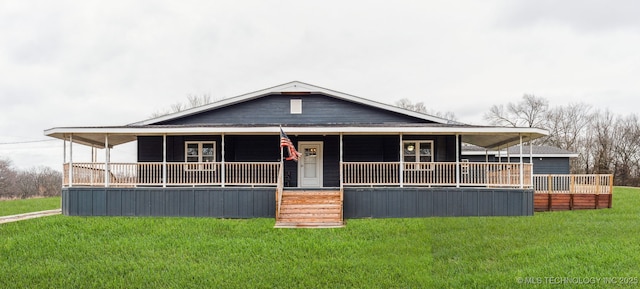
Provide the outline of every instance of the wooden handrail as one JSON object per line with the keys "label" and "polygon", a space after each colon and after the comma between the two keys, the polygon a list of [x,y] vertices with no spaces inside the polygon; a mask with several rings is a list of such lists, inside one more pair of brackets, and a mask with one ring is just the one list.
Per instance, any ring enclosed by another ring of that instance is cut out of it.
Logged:
{"label": "wooden handrail", "polygon": [[613,175],[609,174],[549,174],[547,175],[534,175],[534,189],[535,193],[556,194],[611,194],[613,190]]}
{"label": "wooden handrail", "polygon": [[453,186],[458,185],[463,186],[512,187],[520,187],[521,180],[525,183],[521,184],[528,189],[532,187],[531,180],[532,164],[523,164],[524,177],[520,178],[520,163],[481,163],[465,162],[459,164],[461,175],[458,183],[456,176],[456,163],[450,162],[342,162],[343,175],[342,185],[353,186],[400,185],[400,178],[403,185],[414,186]]}
{"label": "wooden handrail", "polygon": [[[166,163],[167,173],[166,185],[173,186],[222,185],[222,170],[226,170],[225,183],[229,185],[264,186],[274,186],[278,183],[277,176],[280,162],[225,162],[223,167],[222,162],[209,162],[195,163],[174,162]],[[163,162],[142,162],[140,163],[109,163],[109,186],[125,187],[144,186],[163,186]],[[88,186],[104,186],[105,182],[104,177],[105,163],[73,163],[73,185]],[[68,176],[71,170],[69,164],[63,164],[63,173],[66,177],[64,185],[68,187]]]}

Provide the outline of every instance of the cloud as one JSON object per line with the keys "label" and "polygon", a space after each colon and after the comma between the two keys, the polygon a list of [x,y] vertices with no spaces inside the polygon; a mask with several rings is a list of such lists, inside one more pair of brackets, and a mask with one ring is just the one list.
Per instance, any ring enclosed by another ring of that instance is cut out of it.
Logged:
{"label": "cloud", "polygon": [[[0,142],[15,139],[42,139],[43,129],[61,126],[120,125],[146,119],[153,112],[185,100],[188,94],[209,94],[215,99],[234,96],[295,80],[302,81],[386,103],[405,98],[424,103],[432,110],[453,112],[463,121],[481,123],[481,115],[492,105],[517,100],[526,92],[550,99],[551,104],[583,100],[597,106],[611,106],[615,111],[628,112],[635,106],[629,104],[640,92],[635,84],[640,73],[638,21],[633,13],[639,7],[632,1],[599,2],[595,1],[370,1],[366,3],[343,1],[61,1],[0,1]],[[38,159],[51,158],[59,163],[61,154],[32,149],[25,153],[15,153],[14,163],[28,165]]]}
{"label": "cloud", "polygon": [[613,1],[599,0],[576,0],[562,1],[544,0],[528,1],[508,1],[506,5],[505,14],[503,20],[505,25],[519,27],[533,25],[560,25],[569,27],[573,29],[585,32],[594,32],[601,33],[612,30],[632,30],[637,32],[640,28],[640,19],[637,14],[640,9],[640,2],[633,0],[617,0]]}

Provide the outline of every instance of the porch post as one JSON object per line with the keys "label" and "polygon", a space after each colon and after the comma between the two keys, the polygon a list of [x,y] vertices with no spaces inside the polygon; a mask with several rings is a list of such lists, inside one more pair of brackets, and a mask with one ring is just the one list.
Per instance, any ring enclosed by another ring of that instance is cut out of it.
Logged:
{"label": "porch post", "polygon": [[73,185],[73,134],[70,135],[69,150],[69,187],[72,187]]}
{"label": "porch post", "polygon": [[403,156],[404,152],[403,139],[403,135],[401,132],[399,136],[400,148],[400,160],[399,165],[400,163],[399,174],[399,179],[400,187],[403,187],[404,179],[403,180],[404,172],[404,163]]}
{"label": "porch post", "polygon": [[221,187],[225,187],[226,175],[225,155],[225,135],[226,134],[222,133],[221,138]]}
{"label": "porch post", "polygon": [[[93,167],[96,162],[97,162],[96,149],[92,144],[91,149],[91,166]],[[93,186],[94,186],[94,173],[91,173],[90,180],[90,185]]]}
{"label": "porch post", "polygon": [[108,134],[105,134],[105,167],[104,174],[105,180],[104,185],[105,187],[109,187],[109,169],[110,155],[108,139]]}
{"label": "porch post", "polygon": [[167,141],[166,134],[163,134],[163,154],[162,173],[162,178],[163,188],[166,187],[167,181],[167,162],[166,153]]}
{"label": "porch post", "polygon": [[341,190],[343,187],[344,174],[343,171],[343,134],[341,131],[340,135],[340,139],[339,156],[340,159],[339,160],[340,167],[339,168],[340,186]]}
{"label": "porch post", "polygon": [[530,173],[531,183],[532,187],[534,185],[533,180],[533,159],[532,154],[533,150],[532,149],[531,136],[528,137],[530,138],[529,143],[530,148],[529,150],[530,158],[531,171]]}
{"label": "porch post", "polygon": [[459,134],[456,134],[456,143],[455,141],[456,149],[456,188],[459,188],[460,186],[460,158],[459,156],[460,152],[459,143],[460,145],[459,138]]}
{"label": "porch post", "polygon": [[523,172],[524,174],[523,161],[523,139],[521,133],[520,135],[520,175],[520,188],[524,188],[524,177]]}

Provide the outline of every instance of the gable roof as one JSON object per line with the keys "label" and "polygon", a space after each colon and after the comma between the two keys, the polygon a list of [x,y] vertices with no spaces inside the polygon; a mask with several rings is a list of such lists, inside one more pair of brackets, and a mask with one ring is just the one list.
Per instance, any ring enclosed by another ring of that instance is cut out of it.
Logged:
{"label": "gable roof", "polygon": [[[546,130],[535,128],[502,127],[469,125],[413,111],[296,81],[234,97],[191,109],[122,126],[94,127],[58,127],[45,130],[45,135],[64,140],[73,138],[73,142],[99,147],[110,147],[136,140],[138,136],[153,135],[225,134],[279,134],[281,127],[286,127],[287,133],[312,135],[323,134],[381,134],[456,135],[461,137],[460,141],[492,149],[499,149],[548,135]],[[295,95],[296,93],[325,95],[332,98],[407,116],[426,121],[421,123],[392,123],[322,124],[278,124],[274,123],[252,124],[227,123],[175,124],[166,123],[174,120],[226,107],[271,95]]]}
{"label": "gable roof", "polygon": [[142,121],[129,124],[131,126],[142,126],[156,124],[201,113],[264,97],[272,94],[305,93],[312,93],[321,94],[338,99],[350,102],[380,109],[420,119],[442,124],[462,124],[458,122],[418,112],[405,109],[395,106],[374,101],[348,94],[297,81],[291,82],[268,88],[225,99],[201,106],[174,113],[153,118]]}

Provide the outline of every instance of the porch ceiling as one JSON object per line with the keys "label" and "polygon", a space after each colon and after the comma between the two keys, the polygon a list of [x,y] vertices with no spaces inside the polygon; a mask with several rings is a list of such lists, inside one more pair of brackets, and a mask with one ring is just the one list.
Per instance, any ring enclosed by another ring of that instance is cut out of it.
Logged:
{"label": "porch ceiling", "polygon": [[[520,135],[526,141],[542,137],[548,134],[546,130],[531,128],[488,127],[463,125],[421,124],[364,124],[360,125],[329,124],[325,125],[288,125],[282,127],[288,135],[327,135],[348,134],[374,134],[437,135],[461,135],[461,141],[489,149],[494,149],[507,147],[520,143]],[[244,126],[232,125],[170,126],[162,125],[103,127],[81,127],[53,128],[45,131],[45,135],[56,138],[69,140],[69,136],[73,135],[73,142],[95,147],[104,148],[105,144],[105,136],[108,136],[109,147],[115,146],[136,140],[138,136],[185,135],[209,135],[214,134],[239,135],[243,134],[266,135],[279,135],[280,127],[277,123],[272,125],[248,125]]]}

